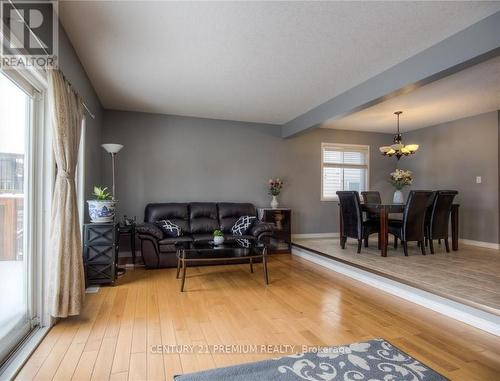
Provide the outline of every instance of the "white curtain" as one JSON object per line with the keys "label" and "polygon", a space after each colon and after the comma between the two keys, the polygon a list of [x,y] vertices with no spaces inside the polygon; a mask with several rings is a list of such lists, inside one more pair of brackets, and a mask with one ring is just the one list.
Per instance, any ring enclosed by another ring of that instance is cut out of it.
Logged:
{"label": "white curtain", "polygon": [[79,314],[83,305],[85,288],[80,227],[79,223],[75,180],[75,176],[83,117],[83,105],[82,100],[65,79],[61,72],[57,70],[49,70],[49,90],[48,94],[50,118],[53,132],[53,150],[57,171],[53,195],[50,237],[50,269],[49,306],[52,317],[65,317]]}

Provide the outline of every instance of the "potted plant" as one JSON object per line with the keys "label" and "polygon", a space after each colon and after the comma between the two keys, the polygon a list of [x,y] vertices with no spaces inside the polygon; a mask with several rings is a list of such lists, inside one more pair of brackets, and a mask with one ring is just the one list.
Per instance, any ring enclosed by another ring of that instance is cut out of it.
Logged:
{"label": "potted plant", "polygon": [[111,194],[108,192],[106,187],[102,187],[94,186],[93,195],[95,198],[87,201],[89,210],[89,215],[92,223],[101,223],[112,222],[115,216],[116,202],[117,201],[113,200]]}
{"label": "potted plant", "polygon": [[215,245],[221,245],[224,241],[224,236],[222,231],[220,230],[214,230],[213,235],[213,240]]}
{"label": "potted plant", "polygon": [[403,170],[397,169],[390,174],[390,179],[389,181],[396,189],[394,193],[393,200],[394,203],[400,204],[404,203],[404,199],[401,190],[406,186],[411,185],[413,180],[412,176],[412,172],[408,170]]}
{"label": "potted plant", "polygon": [[279,204],[277,198],[278,195],[280,194],[283,187],[283,181],[278,178],[274,179],[270,179],[268,183],[269,190],[268,193],[272,196],[272,200],[270,204],[273,209],[274,209],[278,208]]}

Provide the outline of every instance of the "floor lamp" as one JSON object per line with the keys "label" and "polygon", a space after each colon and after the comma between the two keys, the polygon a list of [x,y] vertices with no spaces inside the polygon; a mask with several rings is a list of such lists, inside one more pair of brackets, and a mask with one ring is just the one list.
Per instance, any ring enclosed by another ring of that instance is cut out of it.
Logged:
{"label": "floor lamp", "polygon": [[115,157],[116,155],[124,146],[120,144],[115,144],[109,143],[107,144],[102,144],[102,147],[111,155],[112,161],[112,199],[116,201],[115,194]]}
{"label": "floor lamp", "polygon": [[[123,148],[123,145],[119,144],[115,144],[110,143],[106,144],[102,144],[102,147],[111,155],[112,161],[112,200],[116,202],[115,191],[115,157],[118,152]],[[118,252],[116,252],[116,261],[115,259],[116,266],[116,270],[118,275],[122,275],[126,272],[125,268],[119,267],[117,266],[118,260]]]}

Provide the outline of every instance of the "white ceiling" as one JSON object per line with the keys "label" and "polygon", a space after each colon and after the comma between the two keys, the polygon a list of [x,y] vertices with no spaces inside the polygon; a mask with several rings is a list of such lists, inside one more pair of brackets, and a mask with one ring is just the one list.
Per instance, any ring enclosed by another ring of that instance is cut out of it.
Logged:
{"label": "white ceiling", "polygon": [[403,132],[425,127],[500,109],[500,56],[454,74],[417,89],[407,94],[396,97],[335,121],[326,121],[321,127],[328,128],[350,130],[384,132],[394,133],[396,129],[396,118],[393,111],[401,110],[400,125]]}
{"label": "white ceiling", "polygon": [[500,2],[228,2],[60,1],[61,20],[105,108],[282,124],[352,87],[499,10]]}

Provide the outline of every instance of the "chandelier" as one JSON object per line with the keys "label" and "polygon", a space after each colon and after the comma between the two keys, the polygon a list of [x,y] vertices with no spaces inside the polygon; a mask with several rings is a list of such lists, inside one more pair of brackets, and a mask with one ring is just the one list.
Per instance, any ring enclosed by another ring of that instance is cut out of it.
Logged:
{"label": "chandelier", "polygon": [[397,117],[397,133],[394,137],[392,145],[388,146],[383,146],[379,147],[380,152],[385,156],[391,157],[395,155],[398,160],[403,156],[407,156],[414,153],[418,150],[419,146],[418,144],[414,144],[404,145],[402,142],[402,137],[400,132],[399,123],[400,115],[404,112],[400,111],[393,112]]}

